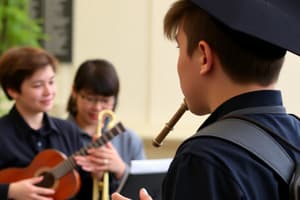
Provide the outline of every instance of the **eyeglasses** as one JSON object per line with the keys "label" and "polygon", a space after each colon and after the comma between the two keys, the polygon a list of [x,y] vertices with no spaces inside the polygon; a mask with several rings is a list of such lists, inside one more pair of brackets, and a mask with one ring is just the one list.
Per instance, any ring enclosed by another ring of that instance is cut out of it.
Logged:
{"label": "eyeglasses", "polygon": [[109,97],[103,96],[97,96],[85,94],[82,93],[78,95],[88,104],[97,105],[95,104],[99,103],[104,106],[108,107],[112,107],[114,103],[114,96],[107,96]]}

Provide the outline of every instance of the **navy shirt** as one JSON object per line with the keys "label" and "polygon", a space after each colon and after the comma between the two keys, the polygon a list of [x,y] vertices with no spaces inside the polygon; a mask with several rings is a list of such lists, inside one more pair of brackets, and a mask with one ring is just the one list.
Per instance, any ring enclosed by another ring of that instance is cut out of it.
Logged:
{"label": "navy shirt", "polygon": [[[274,172],[264,163],[249,152],[234,144],[220,139],[208,137],[189,138],[181,144],[177,151],[163,184],[163,200],[199,199],[216,200],[222,199],[235,200],[239,199],[248,200],[275,200],[279,199],[284,200],[288,199],[288,185]],[[199,130],[215,122],[225,115],[235,110],[259,106],[278,106],[282,105],[282,99],[279,91],[267,90],[247,93],[234,97],[221,105],[210,115],[200,127]],[[248,114],[246,115],[270,128],[296,146],[300,147],[300,121],[295,117],[285,113],[265,114]],[[290,150],[283,144],[284,147],[294,160],[300,160],[300,155]]]}
{"label": "navy shirt", "polygon": [[[40,130],[35,130],[28,126],[14,106],[9,113],[0,119],[0,145],[1,149],[0,154],[0,170],[2,169],[14,167],[25,167],[29,165],[37,154],[42,150],[50,148],[58,150],[68,156],[76,152],[83,146],[80,137],[80,131],[76,126],[69,122],[48,116],[45,112],[43,120],[43,126]],[[87,199],[91,194],[85,191],[90,191],[91,184],[91,179],[87,178],[91,175],[79,169],[81,180],[81,188],[80,192],[75,199]],[[0,199],[7,199],[8,185],[0,184]]]}

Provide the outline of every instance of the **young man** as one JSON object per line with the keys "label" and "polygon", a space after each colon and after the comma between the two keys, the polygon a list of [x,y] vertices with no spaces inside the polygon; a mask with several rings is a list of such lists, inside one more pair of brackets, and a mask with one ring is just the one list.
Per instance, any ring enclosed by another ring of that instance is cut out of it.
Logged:
{"label": "young man", "polygon": [[[231,0],[227,1],[217,0],[181,0],[174,3],[165,16],[164,29],[167,38],[176,40],[179,48],[179,55],[177,68],[181,86],[189,110],[197,115],[211,114],[200,127],[199,132],[218,121],[229,113],[243,110],[243,115],[264,125],[295,146],[300,146],[300,121],[295,117],[284,113],[271,113],[267,112],[255,113],[248,111],[253,108],[277,106],[283,109],[281,93],[275,87],[287,49],[300,55],[300,30],[297,25],[300,21],[298,10],[300,6],[298,2],[284,1],[255,1],[249,0],[239,1]],[[210,137],[192,137],[181,144],[171,164],[163,184],[162,199],[167,200],[196,199],[283,199],[289,199],[289,185],[262,161],[246,150],[230,142]],[[276,138],[293,159],[300,160],[300,155]],[[140,200],[151,200],[150,196],[146,194],[145,190],[140,190]],[[113,200],[123,200],[128,199],[116,193],[112,195]],[[243,134],[243,130],[239,131]]]}
{"label": "young man", "polygon": [[[28,167],[38,153],[46,149],[55,149],[69,156],[78,151],[83,146],[80,137],[81,132],[76,126],[69,122],[49,116],[47,113],[52,107],[54,98],[56,93],[55,80],[55,74],[57,63],[55,58],[42,49],[30,47],[21,47],[11,49],[4,53],[0,59],[0,83],[7,97],[15,102],[9,113],[0,118],[0,144],[1,148],[0,157],[0,170],[14,167],[21,168]],[[1,199],[22,199],[48,200],[53,199],[48,195],[54,195],[55,189],[44,188],[36,185],[42,181],[43,177],[30,177],[23,179],[21,175],[20,181],[17,181],[0,184],[0,195]],[[101,176],[100,172],[96,168],[101,162],[96,155],[99,149],[91,149],[92,152],[87,157],[76,156],[77,163],[85,170]],[[73,199],[91,199],[91,179],[89,179],[90,174],[80,170],[81,182],[81,190]],[[69,183],[60,186],[66,193],[73,183]],[[54,162],[53,157],[43,158],[50,163]]]}

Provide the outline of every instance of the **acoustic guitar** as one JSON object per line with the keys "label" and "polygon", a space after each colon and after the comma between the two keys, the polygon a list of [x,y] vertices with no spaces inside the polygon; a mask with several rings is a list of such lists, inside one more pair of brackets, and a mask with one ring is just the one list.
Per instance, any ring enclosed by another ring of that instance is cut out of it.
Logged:
{"label": "acoustic guitar", "polygon": [[80,155],[83,156],[87,155],[87,150],[91,148],[96,148],[101,146],[105,144],[115,136],[125,131],[125,129],[121,122],[119,122],[111,129],[99,138],[73,154],[71,156],[67,157],[62,153],[56,150],[50,149],[44,150],[37,154],[29,166],[25,168],[11,168],[5,169],[0,171],[0,183],[7,184],[32,177],[43,176],[43,180],[36,185],[47,188],[52,188],[55,190],[55,194],[51,196],[53,198],[57,200],[61,200],[68,199],[75,196],[79,190],[81,185],[79,173],[74,169],[77,166],[75,161],[74,156]]}

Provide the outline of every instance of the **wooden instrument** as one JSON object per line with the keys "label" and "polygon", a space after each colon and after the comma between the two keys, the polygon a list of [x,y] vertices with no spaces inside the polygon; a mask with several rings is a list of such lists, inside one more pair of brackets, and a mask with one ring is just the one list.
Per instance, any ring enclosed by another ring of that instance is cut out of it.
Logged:
{"label": "wooden instrument", "polygon": [[188,109],[187,105],[184,100],[180,107],[172,117],[165,125],[163,129],[161,131],[157,136],[154,140],[153,138],[152,145],[155,147],[159,147],[161,146],[163,141],[165,138],[173,128],[175,125],[183,115]]}
{"label": "wooden instrument", "polygon": [[115,136],[125,131],[123,125],[119,122],[111,129],[104,135],[73,154],[73,155],[67,157],[62,153],[56,150],[50,149],[45,150],[40,152],[33,160],[29,166],[25,168],[11,168],[5,169],[0,171],[0,183],[7,184],[15,182],[32,177],[43,176],[43,180],[37,185],[42,187],[49,188],[53,188],[56,192],[51,197],[56,200],[64,200],[72,197],[76,195],[80,188],[80,177],[78,173],[74,168],[76,167],[76,163],[74,157],[78,155],[82,155],[83,156],[87,155],[87,150],[91,148],[96,148],[102,146],[110,140]]}

